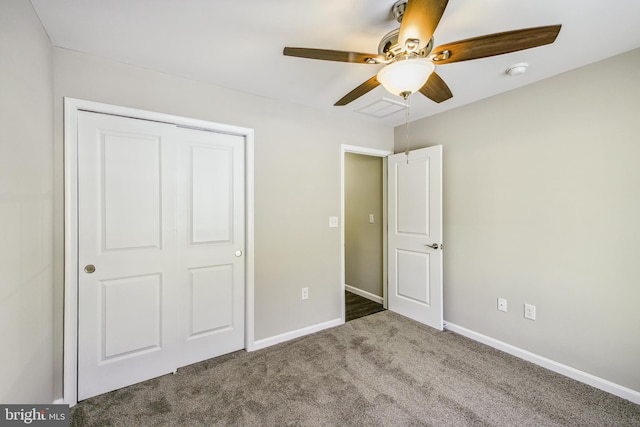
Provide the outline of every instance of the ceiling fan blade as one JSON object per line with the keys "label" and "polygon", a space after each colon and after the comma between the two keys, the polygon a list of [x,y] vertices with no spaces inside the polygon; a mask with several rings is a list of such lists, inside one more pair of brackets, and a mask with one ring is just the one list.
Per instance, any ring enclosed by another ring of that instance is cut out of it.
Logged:
{"label": "ceiling fan blade", "polygon": [[530,28],[486,35],[450,43],[440,46],[433,50],[436,57],[432,60],[437,64],[443,64],[463,61],[487,57],[518,51],[549,44],[554,42],[561,28],[561,25],[546,26]]}
{"label": "ceiling fan blade", "polygon": [[398,41],[403,48],[407,39],[419,39],[420,43],[416,50],[424,48],[428,43],[433,35],[447,5],[448,0],[408,0],[408,1],[401,24]]}
{"label": "ceiling fan blade", "polygon": [[380,85],[377,79],[377,76],[373,76],[373,77],[363,83],[354,89],[339,100],[333,106],[344,106],[365,94]]}
{"label": "ceiling fan blade", "polygon": [[321,49],[290,47],[285,47],[282,53],[286,56],[290,56],[313,59],[355,63],[370,63],[370,59],[383,60],[385,59],[381,55],[343,51]]}
{"label": "ceiling fan blade", "polygon": [[440,103],[449,99],[453,97],[452,93],[448,86],[440,76],[433,72],[427,81],[422,87],[419,92],[436,103]]}

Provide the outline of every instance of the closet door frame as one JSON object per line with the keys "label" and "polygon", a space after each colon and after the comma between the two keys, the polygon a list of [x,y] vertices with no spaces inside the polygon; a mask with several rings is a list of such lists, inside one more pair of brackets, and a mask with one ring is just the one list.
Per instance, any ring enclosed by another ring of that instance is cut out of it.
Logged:
{"label": "closet door frame", "polygon": [[119,106],[65,97],[64,102],[64,278],[63,393],[63,403],[73,406],[77,403],[78,327],[78,214],[77,138],[78,112],[87,111],[173,124],[177,126],[240,136],[245,138],[245,207],[246,211],[245,238],[245,349],[251,352],[254,348],[254,129],[252,129]]}

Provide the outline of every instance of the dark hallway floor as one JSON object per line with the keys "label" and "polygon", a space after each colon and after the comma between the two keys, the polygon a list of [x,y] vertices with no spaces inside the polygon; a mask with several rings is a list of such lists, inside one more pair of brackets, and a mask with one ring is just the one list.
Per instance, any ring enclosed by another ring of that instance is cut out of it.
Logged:
{"label": "dark hallway floor", "polygon": [[373,314],[384,310],[383,305],[348,291],[345,291],[345,306],[346,316],[345,321],[348,321]]}

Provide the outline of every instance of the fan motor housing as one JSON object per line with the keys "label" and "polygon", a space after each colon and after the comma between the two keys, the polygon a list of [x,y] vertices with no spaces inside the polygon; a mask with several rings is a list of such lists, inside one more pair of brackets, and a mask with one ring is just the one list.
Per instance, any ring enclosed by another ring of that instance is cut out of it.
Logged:
{"label": "fan motor housing", "polygon": [[[384,56],[388,59],[394,58],[405,50],[404,46],[401,46],[398,41],[399,37],[399,28],[386,34],[381,40],[378,47],[378,53]],[[428,44],[422,49],[415,54],[420,57],[427,57],[433,49],[434,40],[431,38]]]}
{"label": "fan motor housing", "polygon": [[397,22],[401,23],[403,18],[404,14],[408,1],[409,0],[398,0],[392,7],[392,13]]}

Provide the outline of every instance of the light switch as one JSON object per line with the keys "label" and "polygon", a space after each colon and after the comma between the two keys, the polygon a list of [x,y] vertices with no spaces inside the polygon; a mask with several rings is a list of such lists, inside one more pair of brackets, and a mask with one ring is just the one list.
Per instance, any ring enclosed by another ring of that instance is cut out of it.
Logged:
{"label": "light switch", "polygon": [[332,216],[330,217],[329,218],[329,226],[330,228],[334,228],[338,227],[339,223],[339,218],[336,216]]}
{"label": "light switch", "polygon": [[369,214],[369,223],[372,224],[374,223],[374,214]]}

